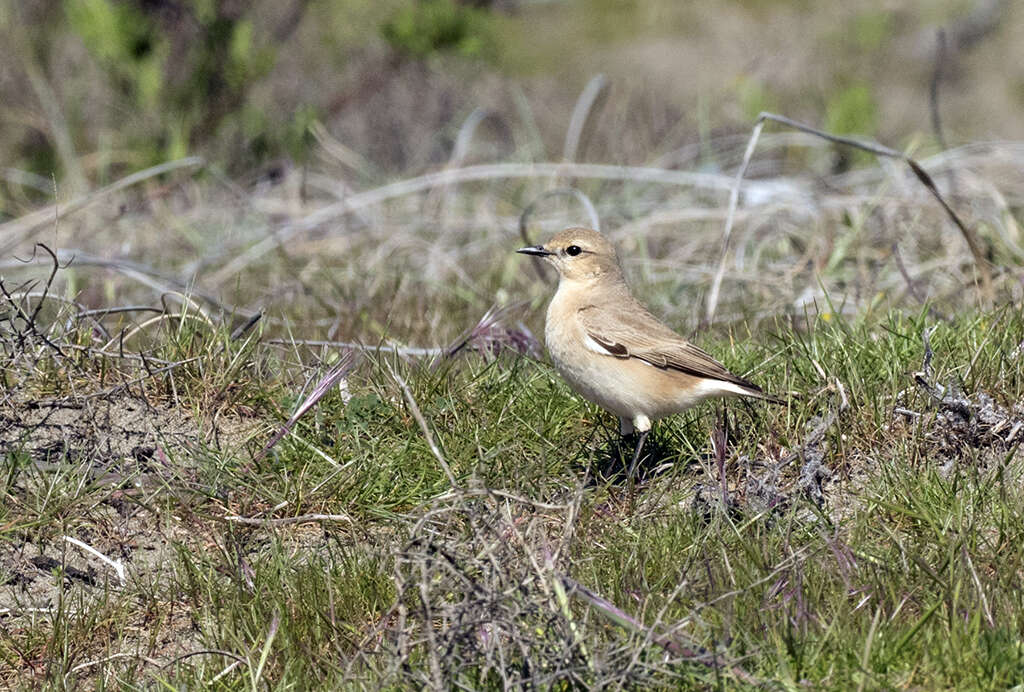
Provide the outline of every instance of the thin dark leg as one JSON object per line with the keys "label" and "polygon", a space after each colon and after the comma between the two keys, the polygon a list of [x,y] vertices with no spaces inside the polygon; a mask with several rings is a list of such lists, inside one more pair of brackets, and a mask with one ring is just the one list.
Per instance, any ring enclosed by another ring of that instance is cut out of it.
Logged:
{"label": "thin dark leg", "polygon": [[632,485],[635,473],[645,441],[650,431],[646,430],[639,434],[633,458],[629,468],[627,477],[631,485]]}

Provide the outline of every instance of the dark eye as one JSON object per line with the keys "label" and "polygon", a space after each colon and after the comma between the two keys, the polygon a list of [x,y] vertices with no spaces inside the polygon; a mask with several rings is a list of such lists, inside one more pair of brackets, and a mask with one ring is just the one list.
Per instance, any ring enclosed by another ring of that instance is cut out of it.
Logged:
{"label": "dark eye", "polygon": [[567,247],[565,251],[568,255],[572,256],[576,256],[580,254],[582,250],[578,245],[572,245]]}

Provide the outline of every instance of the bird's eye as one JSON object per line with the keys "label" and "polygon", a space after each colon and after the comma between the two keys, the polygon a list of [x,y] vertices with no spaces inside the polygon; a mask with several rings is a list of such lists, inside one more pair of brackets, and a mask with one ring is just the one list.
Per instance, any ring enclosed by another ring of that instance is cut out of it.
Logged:
{"label": "bird's eye", "polygon": [[580,254],[582,250],[579,246],[575,245],[570,245],[565,249],[566,254],[572,256],[576,256]]}

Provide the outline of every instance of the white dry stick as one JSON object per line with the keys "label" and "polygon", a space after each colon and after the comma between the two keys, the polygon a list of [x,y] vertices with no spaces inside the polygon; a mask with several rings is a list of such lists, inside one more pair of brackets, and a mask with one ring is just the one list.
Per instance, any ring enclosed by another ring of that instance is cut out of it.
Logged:
{"label": "white dry stick", "polygon": [[314,121],[310,127],[310,132],[327,154],[337,162],[363,176],[373,175],[372,166],[364,157],[354,150],[348,147],[331,135],[321,121]]}
{"label": "white dry stick", "polygon": [[114,569],[122,586],[126,584],[126,575],[124,565],[119,561],[114,560],[104,555],[94,548],[79,540],[65,535],[63,540],[93,555],[107,564]]}
{"label": "white dry stick", "polygon": [[[199,297],[223,311],[243,317],[250,317],[256,313],[218,301],[212,294],[202,291],[194,285],[190,286],[185,283],[145,265],[125,259],[99,257],[75,248],[54,249],[58,262],[61,266],[72,264],[77,267],[89,266],[107,268],[152,289],[163,296],[186,296],[180,291],[187,289],[192,296]],[[25,267],[25,261],[16,258],[0,259],[0,270]],[[3,225],[0,225],[0,238],[4,237]],[[189,298],[193,305],[198,305],[195,301]],[[0,258],[4,253],[0,251]]]}
{"label": "white dry stick", "polygon": [[106,351],[115,345],[122,344],[154,324],[158,324],[171,319],[177,319],[183,322],[186,318],[200,323],[204,323],[213,326],[208,318],[204,320],[201,317],[183,312],[175,314],[162,314],[149,319],[135,327],[126,333],[120,333],[116,336],[112,337],[104,346],[99,349],[100,354],[106,355]]}
{"label": "white dry stick", "polygon": [[439,463],[447,478],[453,490],[460,490],[455,476],[437,444],[426,420],[419,408],[406,381],[385,361],[387,367],[392,377],[402,390],[411,412],[421,429],[432,453]]}
{"label": "white dry stick", "polygon": [[31,608],[0,608],[0,616],[14,616],[40,614],[52,615],[56,612],[56,608],[29,607]]}
{"label": "white dry stick", "polygon": [[497,117],[490,111],[477,107],[471,113],[463,123],[458,132],[448,164],[448,168],[457,168],[462,166],[473,138],[480,124],[489,117]]}
{"label": "white dry stick", "polygon": [[307,514],[291,517],[273,518],[246,517],[238,515],[229,515],[225,517],[225,521],[241,524],[268,527],[277,527],[300,523],[321,522],[346,522],[351,523],[352,519],[346,514]]}
{"label": "white dry stick", "polygon": [[608,79],[602,74],[597,74],[587,83],[576,102],[567,131],[563,149],[563,160],[568,162],[575,160],[585,124],[592,108],[597,99],[608,83]]}
{"label": "white dry stick", "polygon": [[561,195],[573,196],[584,208],[588,216],[591,229],[600,231],[600,220],[595,206],[588,196],[576,187],[561,187],[545,191],[538,196],[526,206],[520,216],[519,222],[521,234],[527,244],[534,244],[528,237],[526,226],[528,218],[532,215],[536,207],[544,200]]}
{"label": "white dry stick", "polygon": [[314,347],[327,347],[368,352],[394,353],[402,357],[439,357],[445,355],[450,350],[446,347],[405,347],[387,344],[369,345],[357,342],[304,339],[267,339],[262,343],[287,346],[299,345]]}
{"label": "white dry stick", "polygon": [[223,677],[227,675],[237,667],[243,663],[243,661],[235,660],[226,667],[219,673],[210,680],[208,684],[212,686],[215,683]]}
{"label": "white dry stick", "polygon": [[739,197],[740,187],[765,121],[760,119],[754,127],[730,193],[728,210],[722,240],[722,244],[719,265],[713,280],[708,296],[705,317],[706,323],[711,324],[716,310],[721,285],[725,271],[729,243]]}
{"label": "white dry stick", "polygon": [[[183,159],[163,163],[129,175],[109,185],[94,192],[87,193],[61,205],[59,212],[61,218],[65,218],[71,214],[113,193],[148,179],[176,169],[196,167],[205,164],[201,157],[188,157]],[[50,223],[58,209],[58,205],[52,205],[4,223],[0,225],[0,236],[6,240],[0,247],[0,256],[8,254],[41,227]]]}
{"label": "white dry stick", "polygon": [[[480,124],[489,118],[497,118],[497,115],[483,108],[476,107],[463,123],[459,130],[448,162],[444,170],[456,170],[462,167],[473,139]],[[445,182],[430,194],[437,194],[439,200],[437,218],[442,220],[441,226],[443,230],[451,225],[443,221],[447,218],[450,203],[450,182]],[[429,197],[424,204],[424,208],[435,208]]]}
{"label": "white dry stick", "polygon": [[354,194],[311,213],[307,216],[284,226],[247,249],[238,251],[233,259],[207,279],[213,285],[221,284],[267,253],[289,242],[292,238],[352,212],[398,198],[432,189],[444,185],[488,180],[555,177],[626,181],[636,183],[688,186],[708,190],[730,190],[733,183],[728,176],[708,173],[601,164],[563,163],[519,163],[485,164],[445,170],[391,183],[377,188]]}
{"label": "white dry stick", "polygon": [[67,686],[71,677],[77,672],[119,659],[128,658],[140,660],[152,666],[159,666],[160,662],[155,659],[134,653],[123,652],[117,653],[98,659],[84,662],[73,667],[69,671],[64,677],[65,686]]}

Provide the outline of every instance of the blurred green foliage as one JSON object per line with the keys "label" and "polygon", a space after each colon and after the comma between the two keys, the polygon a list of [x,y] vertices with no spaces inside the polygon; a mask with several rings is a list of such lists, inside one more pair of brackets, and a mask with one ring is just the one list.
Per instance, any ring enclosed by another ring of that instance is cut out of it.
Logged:
{"label": "blurred green foliage", "polygon": [[865,83],[856,83],[833,94],[826,105],[826,129],[831,132],[841,134],[849,134],[858,133],[869,137],[875,130],[877,122],[877,106],[870,86]]}
{"label": "blurred green foliage", "polygon": [[163,66],[166,55],[166,42],[158,43],[154,22],[137,7],[124,3],[115,4],[107,0],[65,0],[64,7],[69,24],[90,52],[121,86],[123,90],[136,96],[141,103],[148,107],[157,105],[161,89]]}
{"label": "blurred green foliage", "polygon": [[[284,101],[269,95],[283,83],[271,74],[307,9],[316,8],[316,16],[344,26],[355,17],[363,22],[376,13],[377,38],[383,38],[397,61],[420,60],[442,52],[472,58],[485,57],[494,41],[489,32],[489,11],[450,0],[391,0],[374,7],[375,0],[324,5],[305,0],[288,0],[279,4],[238,2],[234,0],[182,0],[172,3],[149,0],[63,0],[59,3],[29,1],[20,6],[0,8],[0,39],[7,37],[15,64],[42,77],[39,83],[51,85],[54,107],[64,115],[63,122],[27,131],[10,149],[9,163],[34,175],[63,178],[75,157],[57,148],[54,128],[64,130],[79,153],[114,147],[122,158],[101,170],[90,171],[99,181],[118,174],[119,166],[132,169],[200,152],[222,163],[231,171],[246,171],[278,156],[305,161],[314,143],[308,126],[324,117],[329,98],[295,88]],[[321,59],[336,64],[346,60],[345,45],[326,44]],[[344,43],[373,40],[373,32],[340,40]],[[70,56],[74,72],[66,72]],[[51,95],[35,93],[40,101]]]}
{"label": "blurred green foliage", "polygon": [[852,37],[858,48],[863,51],[875,51],[882,47],[893,35],[894,30],[892,13],[887,11],[873,11],[860,13],[853,23]]}
{"label": "blurred green foliage", "polygon": [[382,35],[399,54],[422,58],[438,52],[451,51],[466,57],[480,57],[488,43],[484,10],[458,4],[452,0],[420,0],[400,8],[381,28]]}
{"label": "blurred green foliage", "polygon": [[[837,134],[854,134],[865,137],[872,137],[877,129],[878,108],[870,85],[858,82],[839,90],[830,96],[826,105],[825,130]],[[859,150],[853,150],[849,147],[836,147],[835,171],[846,170],[852,166],[868,163],[873,159],[873,155]]]}
{"label": "blurred green foliage", "polygon": [[737,81],[736,94],[742,113],[747,120],[753,122],[762,111],[776,111],[778,107],[773,94],[762,81],[754,77],[744,75]]}
{"label": "blurred green foliage", "polygon": [[[746,129],[760,110],[777,111],[839,132],[893,139],[926,127],[923,108],[889,107],[915,90],[924,105],[930,62],[929,35],[934,26],[960,21],[972,3],[953,0],[910,9],[860,0],[837,12],[806,0],[733,0],[706,7],[670,0],[23,0],[0,2],[0,38],[6,60],[0,67],[0,157],[18,179],[0,180],[0,215],[27,208],[52,195],[51,177],[67,191],[99,184],[146,165],[190,154],[202,154],[237,178],[282,157],[304,162],[314,144],[307,128],[317,120],[380,170],[403,170],[443,159],[452,122],[479,105],[523,114],[536,152],[561,138],[576,95],[594,72],[605,72],[617,86],[607,114],[619,118],[620,130],[599,131],[600,155],[613,161],[646,160],[654,146],[668,147],[735,128]],[[985,116],[1014,128],[1024,101],[1024,80],[1012,70],[982,69],[953,54],[961,83],[1004,107]],[[972,108],[946,98],[942,116],[950,128],[971,132]],[[836,151],[841,169],[870,159],[866,154]],[[776,27],[803,26],[791,49]],[[991,41],[1003,41],[1002,54],[1014,54],[1016,44],[993,34]],[[517,95],[506,100],[498,84],[508,84]]]}
{"label": "blurred green foliage", "polygon": [[126,104],[149,121],[159,123],[158,132],[137,133],[146,139],[133,143],[152,160],[181,157],[217,136],[223,124],[236,125],[245,119],[246,94],[275,64],[275,51],[264,41],[257,43],[251,6],[219,0],[183,0],[184,19],[168,16],[159,6],[144,2],[115,2],[111,0],[65,0],[64,7],[68,24],[117,89]]}

